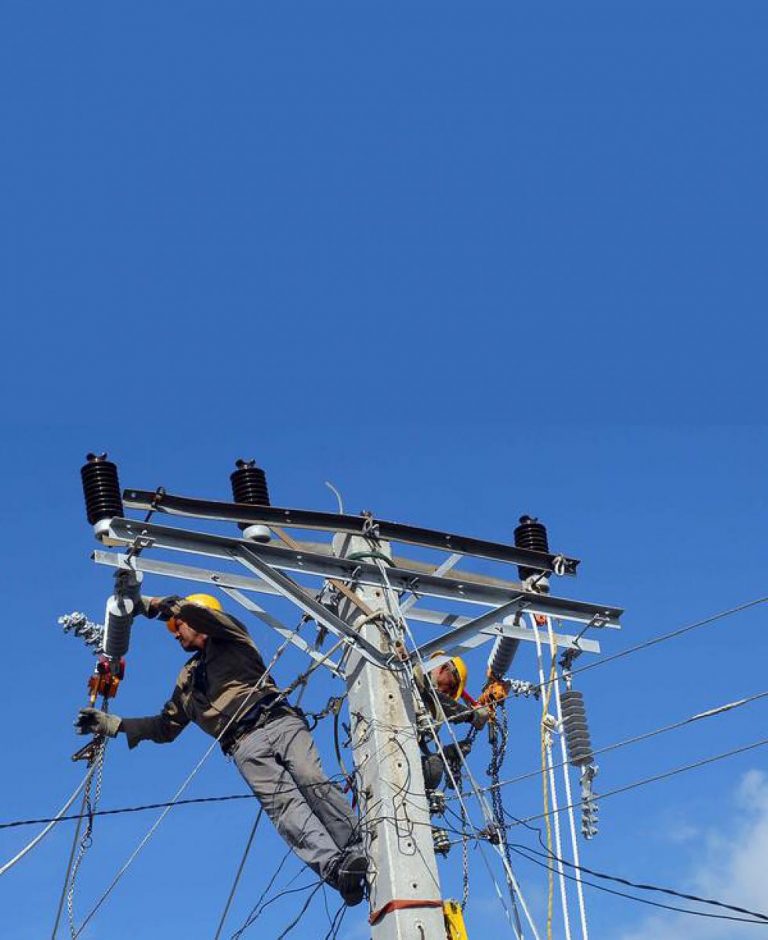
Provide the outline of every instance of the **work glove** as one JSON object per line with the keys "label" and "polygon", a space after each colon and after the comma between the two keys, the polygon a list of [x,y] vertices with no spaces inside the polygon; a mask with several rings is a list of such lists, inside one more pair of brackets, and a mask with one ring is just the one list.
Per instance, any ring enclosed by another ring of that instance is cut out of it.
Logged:
{"label": "work glove", "polygon": [[477,730],[481,730],[487,723],[489,719],[489,710],[485,707],[478,707],[474,709],[472,716],[472,726]]}
{"label": "work glove", "polygon": [[85,735],[90,734],[104,736],[115,737],[120,729],[122,720],[119,716],[111,714],[92,708],[86,708],[80,710],[74,724],[78,734]]}
{"label": "work glove", "polygon": [[153,598],[150,604],[150,615],[154,616],[163,621],[167,621],[178,614],[179,608],[184,599],[177,595],[170,595],[165,597]]}

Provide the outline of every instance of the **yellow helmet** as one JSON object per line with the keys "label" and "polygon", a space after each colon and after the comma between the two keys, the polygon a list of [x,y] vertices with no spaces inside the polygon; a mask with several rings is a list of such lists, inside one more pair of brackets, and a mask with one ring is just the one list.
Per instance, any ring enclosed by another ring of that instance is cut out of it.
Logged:
{"label": "yellow helmet", "polygon": [[459,680],[458,688],[454,696],[455,701],[459,699],[464,691],[468,674],[468,669],[464,660],[458,656],[454,656],[451,660],[456,670]]}
{"label": "yellow helmet", "polygon": [[[197,604],[206,608],[219,611],[223,609],[222,605],[216,597],[205,593],[198,593],[187,596],[184,600],[188,602]],[[166,624],[169,631],[174,634],[176,633],[176,623],[175,618],[171,617]]]}
{"label": "yellow helmet", "polygon": [[[456,677],[458,680],[458,685],[453,697],[456,701],[460,698],[466,686],[466,682],[468,675],[468,669],[464,660],[458,656],[454,656],[448,660],[452,665],[455,671]],[[432,653],[430,658],[434,658],[445,655],[444,651],[437,650]]]}
{"label": "yellow helmet", "polygon": [[223,609],[221,602],[214,596],[203,593],[197,593],[186,596],[185,600],[188,602],[194,603],[207,608],[219,611]]}

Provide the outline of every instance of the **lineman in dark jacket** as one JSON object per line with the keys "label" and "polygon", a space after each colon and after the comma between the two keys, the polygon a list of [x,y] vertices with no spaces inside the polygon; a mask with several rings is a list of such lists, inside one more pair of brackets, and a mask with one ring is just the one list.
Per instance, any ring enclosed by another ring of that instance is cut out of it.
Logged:
{"label": "lineman in dark jacket", "polygon": [[241,773],[282,836],[300,858],[340,893],[348,905],[361,902],[367,862],[361,846],[358,821],[338,788],[326,777],[304,719],[293,707],[279,700],[278,690],[266,672],[265,663],[243,624],[223,611],[216,597],[199,594],[188,597],[142,598],[137,612],[163,620],[186,653],[194,653],[179,673],[173,693],[158,715],[140,718],[122,718],[90,708],[81,710],[75,725],[79,733],[115,736],[119,732],[125,733],[130,749],[147,739],[163,744],[174,740],[191,721],[219,741],[226,755],[232,756]]}

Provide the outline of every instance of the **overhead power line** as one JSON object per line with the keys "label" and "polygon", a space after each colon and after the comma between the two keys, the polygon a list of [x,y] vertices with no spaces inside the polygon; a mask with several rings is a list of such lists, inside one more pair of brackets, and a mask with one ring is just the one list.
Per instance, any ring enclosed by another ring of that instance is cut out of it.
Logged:
{"label": "overhead power line", "polygon": [[598,878],[615,882],[635,889],[662,893],[682,899],[727,909],[734,912],[756,918],[768,925],[768,915],[711,898],[705,898],[666,887],[632,881],[626,878],[597,871],[558,857],[550,852],[544,853],[526,845],[513,844],[515,848],[524,850],[542,858],[550,858],[567,866]]}
{"label": "overhead power line", "polygon": [[[674,912],[712,919],[724,920],[768,926],[768,916],[756,912],[753,917],[743,917],[732,915],[714,913],[707,911],[699,911],[662,903],[607,887],[582,878],[581,883],[601,891],[640,903]],[[527,855],[525,851],[521,851],[520,847],[511,846],[512,850],[519,856],[545,869],[552,870],[551,866],[545,862]],[[736,908],[721,902],[696,899],[706,903],[712,903],[735,910],[746,910],[741,908]],[[565,873],[564,876],[570,880],[576,880],[575,876]],[[623,883],[623,879],[615,878],[611,876],[603,876]],[[747,911],[748,915],[754,912]]]}
{"label": "overhead power line", "polygon": [[[702,711],[681,720],[669,724],[596,749],[592,752],[594,756],[607,753],[634,744],[639,743],[665,733],[676,730],[699,721],[720,715],[768,697],[768,689],[747,697]],[[538,776],[542,773],[541,767],[501,782],[497,786],[508,786]],[[553,770],[565,765],[569,761],[562,761],[553,765]],[[494,788],[493,784],[482,789],[489,790]]]}
{"label": "overhead power line", "polygon": [[[768,737],[756,742],[696,761],[613,789],[594,796],[595,800],[602,800],[617,795],[663,780],[668,779],[682,773],[735,756],[742,754],[768,744]],[[513,828],[518,825],[523,825],[552,814],[540,813],[518,820],[506,828]],[[567,806],[559,807],[558,812],[562,812],[568,808]]]}
{"label": "overhead power line", "polygon": [[[768,595],[753,600],[715,614],[661,635],[651,638],[636,645],[607,656],[584,665],[571,671],[572,676],[580,674],[667,641],[683,635],[691,631],[768,602]],[[538,688],[542,688],[557,679],[551,679],[539,684]]]}

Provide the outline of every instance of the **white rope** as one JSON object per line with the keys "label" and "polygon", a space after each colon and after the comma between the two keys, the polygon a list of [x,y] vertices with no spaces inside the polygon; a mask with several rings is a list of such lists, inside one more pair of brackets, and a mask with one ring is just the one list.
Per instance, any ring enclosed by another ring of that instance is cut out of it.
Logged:
{"label": "white rope", "polygon": [[[442,708],[439,698],[435,697],[435,702],[442,715],[442,720],[456,747],[456,751],[467,773],[468,779],[480,806],[485,820],[489,825],[494,826],[494,817],[484,798],[461,749],[454,729]],[[406,632],[423,669],[428,673],[428,669],[422,657],[406,619],[402,614],[398,597],[389,580],[385,566],[377,558],[376,562],[385,583],[388,603],[392,612],[396,613]],[[535,940],[540,940],[536,926],[515,876],[501,846],[494,846],[501,859],[507,879],[512,887],[515,896],[519,901]],[[471,818],[457,783],[452,773],[433,721],[427,708],[426,713],[430,732],[441,755],[460,804],[470,820]],[[410,670],[412,683],[415,685],[412,665],[409,660],[405,663]],[[517,936],[523,940],[519,927],[510,921]],[[497,893],[501,899],[501,892],[496,884]]]}
{"label": "white rope", "polygon": [[83,790],[94,772],[95,768],[95,763],[89,769],[85,777],[64,805],[57,814],[40,833],[31,840],[20,852],[1,867],[0,868],[0,876],[4,874],[18,862],[39,843],[67,812],[79,795]]}
{"label": "white rope", "polygon": [[[582,940],[589,940],[587,921],[580,865],[580,859],[573,804],[565,739],[562,729],[559,737],[560,743],[562,772],[566,796],[566,803],[568,814],[573,860],[576,866],[574,872],[579,909]],[[563,729],[561,698],[559,682],[555,682],[553,686],[559,726]],[[550,644],[554,643],[554,635],[551,618],[546,616]]]}
{"label": "white rope", "polygon": [[[542,720],[541,734],[545,736],[546,769],[548,774],[553,814],[555,841],[557,860],[556,864],[560,886],[561,906],[566,940],[571,940],[570,923],[566,882],[564,871],[559,820],[559,813],[555,775],[553,767],[551,737],[551,731],[546,731]],[[533,629],[536,645],[539,677],[543,687],[545,677],[543,668],[542,647],[540,635],[535,614],[529,614],[529,620]],[[557,689],[558,684],[556,680],[552,684],[551,689]],[[554,641],[550,626],[550,644]],[[542,703],[546,702],[546,697],[542,696]],[[557,646],[552,646],[550,650],[556,650]]]}

